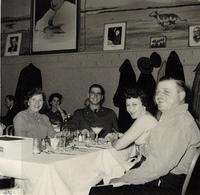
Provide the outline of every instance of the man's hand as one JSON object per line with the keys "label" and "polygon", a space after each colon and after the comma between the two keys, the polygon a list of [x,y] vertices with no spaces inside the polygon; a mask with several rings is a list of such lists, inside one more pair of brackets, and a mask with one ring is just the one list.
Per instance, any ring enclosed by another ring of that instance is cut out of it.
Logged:
{"label": "man's hand", "polygon": [[63,4],[64,2],[64,0],[51,0],[51,8],[55,11],[59,10]]}
{"label": "man's hand", "polygon": [[129,185],[129,184],[121,180],[123,179],[120,178],[114,178],[110,180],[109,184],[114,185],[112,186],[116,187],[124,185]]}

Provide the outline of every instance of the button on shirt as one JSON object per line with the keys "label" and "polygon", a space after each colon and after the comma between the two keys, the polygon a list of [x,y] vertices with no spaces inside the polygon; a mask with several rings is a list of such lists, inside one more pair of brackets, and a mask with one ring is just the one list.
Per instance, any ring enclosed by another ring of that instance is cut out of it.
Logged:
{"label": "button on shirt", "polygon": [[184,104],[176,107],[166,113],[163,113],[160,120],[158,124],[155,128],[151,133],[147,141],[147,155],[147,159],[142,164],[139,168],[130,170],[121,178],[123,182],[134,184],[143,184],[150,181],[157,179],[162,176],[167,175],[169,172],[173,174],[186,174],[191,163],[193,157],[195,153],[197,147],[200,146],[200,132],[192,116],[188,111],[188,105]]}

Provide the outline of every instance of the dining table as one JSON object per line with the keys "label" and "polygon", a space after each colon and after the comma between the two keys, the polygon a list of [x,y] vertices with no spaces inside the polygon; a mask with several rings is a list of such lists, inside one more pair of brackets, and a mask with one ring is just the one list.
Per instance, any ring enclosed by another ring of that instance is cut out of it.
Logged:
{"label": "dining table", "polygon": [[106,186],[109,183],[110,179],[122,176],[129,165],[127,167],[127,160],[132,152],[131,148],[119,151],[115,150],[111,145],[107,145],[104,147],[98,145],[89,147],[76,145],[76,147],[67,149],[65,148],[56,152],[47,153],[43,152],[39,154],[31,154],[20,159],[9,159],[4,157],[0,157],[0,175],[12,177],[16,178],[16,182],[23,190],[23,194],[38,195],[88,195],[90,188],[102,180]]}

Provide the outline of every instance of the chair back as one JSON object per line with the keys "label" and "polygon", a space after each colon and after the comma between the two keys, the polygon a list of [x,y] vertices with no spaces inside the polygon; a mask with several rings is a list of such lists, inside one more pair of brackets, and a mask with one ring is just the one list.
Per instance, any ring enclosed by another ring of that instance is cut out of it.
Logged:
{"label": "chair back", "polygon": [[10,125],[6,127],[5,131],[5,135],[7,135],[14,136],[15,132],[14,131],[14,125]]}
{"label": "chair back", "polygon": [[185,194],[192,195],[199,195],[200,193],[200,148],[198,148],[194,156],[190,166],[186,177],[182,188],[182,192],[181,195],[187,195]]}

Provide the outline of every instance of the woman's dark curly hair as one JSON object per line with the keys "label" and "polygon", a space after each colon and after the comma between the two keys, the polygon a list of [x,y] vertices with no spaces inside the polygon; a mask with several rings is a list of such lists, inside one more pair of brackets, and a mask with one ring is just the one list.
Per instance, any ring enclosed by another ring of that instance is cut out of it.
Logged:
{"label": "woman's dark curly hair", "polygon": [[143,106],[147,108],[146,109],[148,112],[150,109],[150,107],[147,95],[144,92],[141,88],[137,87],[133,88],[128,88],[125,92],[124,97],[124,101],[128,100],[126,99],[135,98],[140,98],[141,101]]}
{"label": "woman's dark curly hair", "polygon": [[48,101],[48,102],[51,107],[51,103],[54,97],[57,97],[59,100],[59,106],[61,104],[63,97],[60,93],[54,93],[50,95]]}
{"label": "woman's dark curly hair", "polygon": [[24,101],[24,104],[27,109],[28,107],[28,103],[29,99],[36,95],[42,95],[43,99],[43,103],[44,101],[43,106],[44,106],[46,101],[46,97],[44,91],[43,93],[41,88],[35,88],[29,91],[28,92]]}

